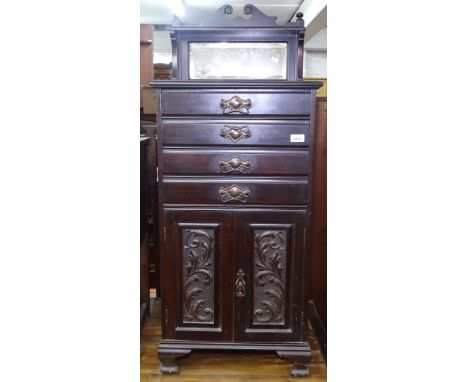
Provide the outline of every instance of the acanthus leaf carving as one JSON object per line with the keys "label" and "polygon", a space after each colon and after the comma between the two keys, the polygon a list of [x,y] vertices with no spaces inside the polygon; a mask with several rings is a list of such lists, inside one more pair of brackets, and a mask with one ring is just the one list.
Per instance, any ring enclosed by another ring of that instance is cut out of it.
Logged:
{"label": "acanthus leaf carving", "polygon": [[257,270],[254,279],[256,285],[254,307],[254,323],[263,323],[280,324],[284,323],[285,291],[285,283],[284,279],[285,275],[286,253],[286,231],[266,230],[268,231],[256,231],[254,242],[255,265]]}
{"label": "acanthus leaf carving", "polygon": [[184,241],[184,278],[183,289],[184,311],[184,322],[195,322],[212,323],[214,318],[213,305],[213,301],[208,301],[213,288],[213,234],[207,230],[195,229],[186,230],[186,235]]}

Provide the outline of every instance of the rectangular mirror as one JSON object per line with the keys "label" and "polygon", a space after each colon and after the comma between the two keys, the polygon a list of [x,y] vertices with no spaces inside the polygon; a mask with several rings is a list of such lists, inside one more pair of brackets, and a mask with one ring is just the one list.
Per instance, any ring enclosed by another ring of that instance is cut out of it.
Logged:
{"label": "rectangular mirror", "polygon": [[190,79],[286,79],[287,71],[287,43],[279,42],[203,42],[199,43],[189,43],[189,71]]}

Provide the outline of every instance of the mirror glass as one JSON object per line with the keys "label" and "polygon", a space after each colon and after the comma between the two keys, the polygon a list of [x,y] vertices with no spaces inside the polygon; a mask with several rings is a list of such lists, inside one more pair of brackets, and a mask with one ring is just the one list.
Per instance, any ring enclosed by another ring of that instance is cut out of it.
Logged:
{"label": "mirror glass", "polygon": [[287,63],[287,43],[279,42],[205,42],[201,43],[189,43],[189,73],[190,79],[286,79]]}

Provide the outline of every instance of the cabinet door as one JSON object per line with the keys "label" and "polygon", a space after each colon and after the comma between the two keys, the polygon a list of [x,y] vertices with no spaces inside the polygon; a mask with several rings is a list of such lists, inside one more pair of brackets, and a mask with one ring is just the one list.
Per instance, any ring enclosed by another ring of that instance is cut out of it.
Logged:
{"label": "cabinet door", "polygon": [[232,340],[232,288],[226,288],[225,285],[232,285],[232,211],[202,211],[171,209],[165,209],[164,213],[165,225],[165,239],[161,258],[162,270],[161,275],[163,286],[163,321],[165,328],[162,338],[171,339],[218,340]]}
{"label": "cabinet door", "polygon": [[235,260],[235,320],[235,339],[242,341],[264,341],[268,342],[285,341],[303,341],[303,319],[304,297],[303,282],[306,211],[272,210],[264,211],[256,210],[235,212],[235,232],[234,236]]}

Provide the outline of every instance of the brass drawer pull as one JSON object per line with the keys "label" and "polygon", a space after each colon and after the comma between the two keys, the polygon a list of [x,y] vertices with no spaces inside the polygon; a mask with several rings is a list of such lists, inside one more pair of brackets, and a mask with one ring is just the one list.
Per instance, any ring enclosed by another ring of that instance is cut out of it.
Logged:
{"label": "brass drawer pull", "polygon": [[223,188],[221,187],[218,192],[218,194],[222,202],[238,201],[243,203],[247,202],[251,192],[249,188],[243,189],[241,188],[236,185],[232,185],[231,187],[227,188]]}
{"label": "brass drawer pull", "polygon": [[225,125],[220,132],[220,136],[224,138],[227,138],[236,143],[241,140],[247,138],[251,137],[252,135],[248,126],[237,126]]}
{"label": "brass drawer pull", "polygon": [[249,110],[252,106],[252,102],[249,98],[245,100],[236,95],[227,100],[221,99],[219,105],[223,112],[223,114],[238,113],[245,114],[249,114]]}
{"label": "brass drawer pull", "polygon": [[244,278],[245,274],[243,270],[241,269],[240,268],[236,275],[235,288],[235,290],[236,296],[240,298],[245,296],[246,292],[246,283]]}
{"label": "brass drawer pull", "polygon": [[247,173],[251,166],[251,161],[249,160],[242,160],[237,157],[234,157],[227,161],[220,161],[219,163],[222,173],[237,172],[243,173]]}

